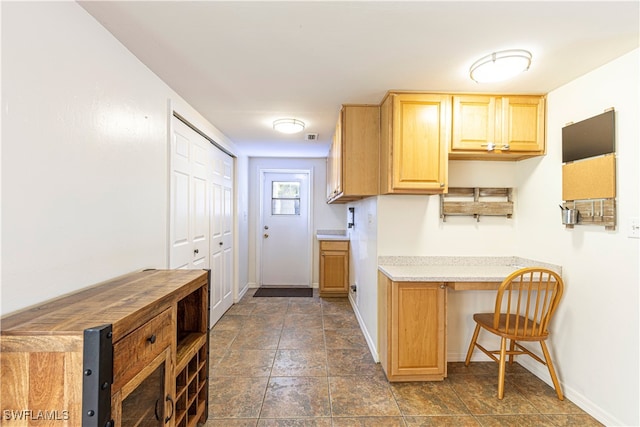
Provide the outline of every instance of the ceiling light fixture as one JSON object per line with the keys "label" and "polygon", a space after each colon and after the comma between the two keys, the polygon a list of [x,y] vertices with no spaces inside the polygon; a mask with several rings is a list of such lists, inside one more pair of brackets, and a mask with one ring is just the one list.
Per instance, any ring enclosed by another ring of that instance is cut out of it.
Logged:
{"label": "ceiling light fixture", "polygon": [[506,50],[495,52],[482,58],[475,62],[470,68],[470,78],[479,83],[497,82],[511,78],[529,69],[532,57],[531,53],[525,50],[517,49]]}
{"label": "ceiling light fixture", "polygon": [[296,119],[290,118],[284,118],[273,121],[273,126],[274,130],[283,133],[290,134],[297,133],[305,129],[305,122]]}

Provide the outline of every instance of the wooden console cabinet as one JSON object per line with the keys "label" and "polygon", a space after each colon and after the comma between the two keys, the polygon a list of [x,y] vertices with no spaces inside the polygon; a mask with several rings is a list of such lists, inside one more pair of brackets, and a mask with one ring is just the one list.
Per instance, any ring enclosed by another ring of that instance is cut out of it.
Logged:
{"label": "wooden console cabinet", "polygon": [[430,282],[395,282],[379,271],[378,278],[378,315],[379,353],[381,366],[390,382],[442,380],[446,377],[446,287],[444,283]]}
{"label": "wooden console cabinet", "polygon": [[189,427],[205,422],[208,414],[208,374],[209,272],[204,270],[147,270],[114,279],[3,317],[0,338],[0,402],[3,425],[12,426],[36,425],[122,427],[141,425]]}

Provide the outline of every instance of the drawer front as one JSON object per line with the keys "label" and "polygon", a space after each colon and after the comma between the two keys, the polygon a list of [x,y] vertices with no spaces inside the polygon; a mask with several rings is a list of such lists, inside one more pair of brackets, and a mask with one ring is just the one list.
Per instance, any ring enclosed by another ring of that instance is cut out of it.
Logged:
{"label": "drawer front", "polygon": [[129,334],[121,340],[114,344],[113,349],[113,374],[114,378],[113,387],[113,391],[118,390],[165,349],[171,345],[172,339],[172,331],[176,331],[172,324],[171,309],[168,309],[150,320]]}
{"label": "drawer front", "polygon": [[349,241],[321,241],[320,244],[320,250],[326,250],[343,251],[347,251],[349,247]]}

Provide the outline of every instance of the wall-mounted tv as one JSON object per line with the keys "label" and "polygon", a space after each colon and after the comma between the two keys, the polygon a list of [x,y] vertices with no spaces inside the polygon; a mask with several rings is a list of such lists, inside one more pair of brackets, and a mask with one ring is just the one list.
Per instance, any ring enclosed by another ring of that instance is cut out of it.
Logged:
{"label": "wall-mounted tv", "polygon": [[599,115],[590,118],[567,126],[562,129],[562,162],[564,163],[582,159],[615,152],[615,128],[614,123],[615,111],[612,109]]}

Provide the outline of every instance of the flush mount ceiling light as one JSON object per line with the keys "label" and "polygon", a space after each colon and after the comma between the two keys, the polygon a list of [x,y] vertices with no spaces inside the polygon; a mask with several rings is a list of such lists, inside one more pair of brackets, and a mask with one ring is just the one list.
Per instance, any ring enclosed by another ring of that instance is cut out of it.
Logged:
{"label": "flush mount ceiling light", "polygon": [[473,63],[470,69],[470,75],[471,79],[479,83],[497,82],[511,78],[529,69],[532,57],[531,53],[525,50],[514,49],[512,50],[505,50],[493,53],[484,57]]}
{"label": "flush mount ceiling light", "polygon": [[282,133],[291,134],[296,133],[302,131],[305,127],[305,123],[299,120],[291,118],[284,118],[282,119],[278,119],[273,122],[273,126],[274,130]]}

